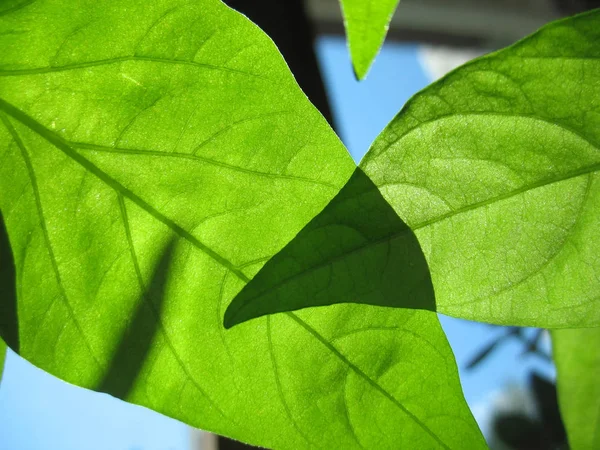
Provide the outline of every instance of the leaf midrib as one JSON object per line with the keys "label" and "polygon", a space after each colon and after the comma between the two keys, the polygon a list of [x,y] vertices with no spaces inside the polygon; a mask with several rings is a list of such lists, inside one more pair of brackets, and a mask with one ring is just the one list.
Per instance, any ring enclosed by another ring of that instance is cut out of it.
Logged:
{"label": "leaf midrib", "polygon": [[74,150],[67,141],[19,109],[0,98],[0,109],[39,135],[110,187],[116,192],[132,201],[159,221],[168,227],[178,235],[189,242],[219,264],[230,271],[246,284],[250,279],[230,261],[202,242],[174,221],[163,214],[137,195]]}
{"label": "leaf midrib", "polygon": [[59,66],[53,66],[39,67],[27,69],[8,69],[0,70],[0,77],[8,77],[54,73],[93,67],[109,65],[125,62],[145,62],[165,64],[190,66],[203,69],[219,71],[243,75],[255,78],[266,79],[263,75],[257,74],[223,66],[218,66],[194,61],[132,55],[133,56],[124,56],[100,60],[96,60]]}
{"label": "leaf midrib", "polygon": [[285,314],[316,339],[355,373],[369,384],[375,390],[386,398],[419,426],[442,447],[449,450],[450,449],[429,427],[410,411],[390,393],[357,366],[353,363],[319,333],[307,323],[299,317],[294,312],[286,312]]}
{"label": "leaf midrib", "polygon": [[508,192],[489,199],[467,205],[444,214],[430,219],[411,227],[413,231],[415,231],[464,213],[487,206],[488,205],[508,199],[523,193],[543,187],[550,184],[559,183],[570,179],[600,171],[600,162],[587,166],[585,166],[573,171],[565,173],[563,176],[550,178],[525,185],[520,188]]}
{"label": "leaf midrib", "polygon": [[95,355],[70,302],[65,290],[49,235],[38,188],[35,172],[26,148],[22,140],[13,126],[4,114],[0,114],[0,119],[4,125],[19,149],[25,165],[30,180],[39,219],[39,225],[42,230],[45,244],[58,287],[61,299],[66,308],[69,315],[82,339],[87,350],[97,367],[101,370],[105,369]]}

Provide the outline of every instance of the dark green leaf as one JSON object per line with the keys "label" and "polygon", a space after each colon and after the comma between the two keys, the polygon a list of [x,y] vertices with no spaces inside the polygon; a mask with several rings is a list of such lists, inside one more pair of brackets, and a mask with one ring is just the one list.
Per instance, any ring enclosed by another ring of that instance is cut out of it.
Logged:
{"label": "dark green leaf", "polygon": [[331,305],[337,303],[360,303],[382,306],[402,307],[435,311],[435,298],[426,262],[415,236],[383,198],[377,188],[361,170],[357,169],[347,184],[323,211],[304,228],[285,248],[271,259],[251,282],[247,284],[229,306],[225,314],[225,326],[229,327],[241,322],[270,313],[295,310],[311,306]]}
{"label": "dark green leaf", "polygon": [[0,210],[0,335],[4,340],[15,352],[19,352],[19,339],[17,309],[17,300],[16,271],[7,231],[2,212]]}
{"label": "dark green leaf", "polygon": [[535,402],[538,420],[543,425],[545,438],[553,443],[553,448],[563,448],[567,441],[565,428],[560,416],[556,384],[534,372],[529,374],[529,384]]}
{"label": "dark green leaf", "polygon": [[540,422],[521,413],[510,413],[508,414],[502,414],[494,418],[493,422],[494,432],[504,445],[511,450],[545,450],[549,448],[547,440],[542,426]]}

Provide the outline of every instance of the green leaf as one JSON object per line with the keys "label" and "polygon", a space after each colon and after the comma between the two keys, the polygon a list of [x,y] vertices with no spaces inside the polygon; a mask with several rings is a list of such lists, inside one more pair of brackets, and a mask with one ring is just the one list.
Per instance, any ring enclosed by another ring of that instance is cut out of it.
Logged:
{"label": "green leaf", "polygon": [[321,213],[316,217],[246,285],[229,306],[225,314],[224,323],[226,328],[256,317],[276,312],[291,311],[307,307],[351,302],[383,306],[403,307],[435,311],[435,298],[427,264],[415,236],[382,196],[377,188],[361,170],[357,169],[347,184]]}
{"label": "green leaf", "polygon": [[460,68],[415,96],[377,139],[360,165],[400,216],[415,231],[429,264],[439,313],[498,324],[546,327],[582,327],[600,325],[600,226],[600,174],[600,10],[550,24],[531,36],[504,50],[476,60]]}
{"label": "green leaf", "polygon": [[343,13],[349,49],[355,73],[358,79],[363,79],[367,74],[371,65],[379,51],[384,41],[388,29],[389,23],[400,0],[340,0]]}
{"label": "green leaf", "polygon": [[338,194],[356,167],[336,136],[300,90],[272,42],[251,23],[216,0],[97,1],[37,0],[0,12],[0,206],[13,250],[18,290],[2,298],[3,312],[17,297],[18,314],[1,333],[17,337],[20,354],[43,369],[74,384],[100,390],[176,418],[194,426],[259,445],[277,448],[446,447],[485,446],[462,395],[454,359],[435,313],[349,304],[259,318],[227,331],[222,326],[224,310],[246,283]]}
{"label": "green leaf", "polygon": [[574,450],[600,448],[600,385],[597,380],[600,372],[600,328],[589,329],[564,329],[552,331],[553,354],[557,370],[557,380],[559,401],[562,417],[566,427],[570,448]]}
{"label": "green leaf", "polygon": [[0,381],[1,383],[3,373],[4,363],[7,347],[3,340],[1,338],[0,340]]}

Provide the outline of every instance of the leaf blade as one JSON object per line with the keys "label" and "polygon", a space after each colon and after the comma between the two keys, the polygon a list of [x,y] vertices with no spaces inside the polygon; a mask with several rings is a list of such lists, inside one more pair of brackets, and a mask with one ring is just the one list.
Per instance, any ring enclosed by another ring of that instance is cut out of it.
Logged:
{"label": "leaf blade", "polygon": [[[439,312],[460,317],[499,324],[547,327],[592,326],[600,322],[596,299],[598,262],[594,254],[598,237],[594,225],[598,199],[599,137],[592,118],[598,109],[596,76],[600,53],[596,45],[598,12],[592,12],[549,25],[513,46],[466,64],[414,97],[375,142],[361,165],[397,212],[415,231],[431,268]],[[556,80],[561,80],[561,89],[554,88]]]}
{"label": "leaf blade", "polygon": [[0,383],[1,383],[4,370],[4,363],[7,350],[7,347],[3,340],[0,337]]}
{"label": "leaf blade", "polygon": [[[462,396],[453,357],[435,316],[411,312],[391,313],[355,304],[298,313],[293,320],[286,315],[248,322],[226,332],[222,327],[223,311],[246,282],[335,196],[356,168],[343,145],[300,91],[270,40],[248,21],[216,1],[163,0],[149,3],[130,0],[109,6],[90,1],[39,0],[10,11],[0,18],[0,41],[5,49],[0,60],[0,93],[3,122],[0,131],[0,207],[7,226],[19,282],[19,354],[45,370],[77,385],[107,392],[201,428],[263,446],[282,448],[333,447],[361,448],[361,441],[392,447],[398,439],[451,446],[460,434],[448,432],[448,417],[457,418],[458,428],[477,447],[484,443]],[[430,359],[441,377],[424,380],[413,372],[414,363]],[[429,405],[426,386],[437,393],[441,402]],[[396,375],[407,378],[399,385]],[[407,395],[414,386],[418,395]]]}
{"label": "leaf blade", "polygon": [[365,78],[383,43],[393,14],[397,7],[400,0],[340,0],[351,58],[356,77],[360,80]]}

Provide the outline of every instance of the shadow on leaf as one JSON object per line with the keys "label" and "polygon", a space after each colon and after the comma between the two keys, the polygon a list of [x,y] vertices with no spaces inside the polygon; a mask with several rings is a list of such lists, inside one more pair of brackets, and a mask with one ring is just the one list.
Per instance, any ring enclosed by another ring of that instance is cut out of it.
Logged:
{"label": "shadow on leaf", "polygon": [[146,361],[156,334],[160,327],[160,317],[166,294],[166,287],[173,256],[174,241],[171,241],[166,247],[156,265],[149,284],[145,287],[143,295],[139,300],[139,305],[115,353],[104,378],[95,390],[107,393],[121,399],[126,399],[131,391]]}
{"label": "shadow on leaf", "polygon": [[264,265],[261,270],[237,295],[227,309],[224,316],[224,326],[228,328],[248,320],[269,314],[296,310],[314,306],[324,306],[339,303],[359,303],[381,306],[431,310],[436,311],[435,298],[429,270],[416,236],[400,218],[361,169],[357,168],[347,183],[321,213],[308,223],[292,241]]}

